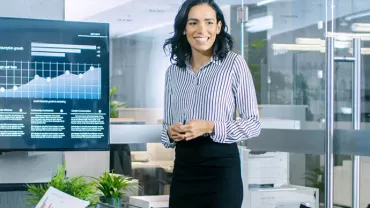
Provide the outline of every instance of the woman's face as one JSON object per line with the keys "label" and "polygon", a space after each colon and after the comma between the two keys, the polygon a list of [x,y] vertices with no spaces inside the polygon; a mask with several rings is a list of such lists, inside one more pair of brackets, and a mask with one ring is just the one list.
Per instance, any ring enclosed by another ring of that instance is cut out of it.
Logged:
{"label": "woman's face", "polygon": [[217,22],[215,10],[207,4],[202,4],[194,6],[190,9],[185,30],[186,36],[189,43],[192,48],[193,52],[196,51],[203,54],[212,54],[212,48],[214,43],[216,39],[217,34],[219,34],[221,29],[221,21]]}

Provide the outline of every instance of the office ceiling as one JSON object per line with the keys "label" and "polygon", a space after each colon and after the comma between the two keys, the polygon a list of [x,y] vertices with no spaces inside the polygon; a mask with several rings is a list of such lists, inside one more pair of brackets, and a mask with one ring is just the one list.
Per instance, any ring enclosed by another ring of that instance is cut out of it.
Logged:
{"label": "office ceiling", "polygon": [[[80,21],[105,22],[110,23],[111,36],[116,37],[128,36],[134,34],[158,35],[155,33],[170,33],[172,29],[173,20],[183,0],[65,0],[65,20]],[[325,20],[325,0],[277,0],[277,2],[268,4],[267,13],[271,14],[274,18],[274,29],[270,31],[271,35],[317,23],[321,21]],[[336,0],[336,16],[338,17],[365,10],[370,9],[369,0]],[[226,8],[225,6],[236,5],[241,5],[242,0],[216,0],[221,7]],[[263,0],[244,0],[244,4],[252,5]]]}
{"label": "office ceiling", "polygon": [[[128,35],[142,31],[147,31],[156,28],[162,28],[169,30],[172,28],[173,20],[183,0],[65,0],[65,19],[72,21],[81,21],[104,22],[110,23],[111,31],[111,36],[123,36]],[[216,0],[220,6],[231,5],[240,5],[242,0]],[[262,0],[244,0],[251,4],[261,1]]]}

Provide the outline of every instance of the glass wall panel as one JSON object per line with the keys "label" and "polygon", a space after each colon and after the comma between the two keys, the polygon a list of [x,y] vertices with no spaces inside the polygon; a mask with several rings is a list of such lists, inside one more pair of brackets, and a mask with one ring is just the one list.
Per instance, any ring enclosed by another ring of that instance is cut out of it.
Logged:
{"label": "glass wall panel", "polygon": [[303,128],[317,128],[322,121],[324,114],[324,93],[323,72],[325,65],[325,47],[323,40],[325,30],[323,21],[325,18],[323,15],[323,8],[326,2],[318,1],[273,1],[270,3],[248,5],[249,14],[248,21],[245,25],[246,32],[244,39],[245,58],[247,59],[255,80],[257,88],[259,101],[261,105],[261,117],[275,118],[287,120],[296,120],[301,122]]}
{"label": "glass wall panel", "polygon": [[[370,31],[366,28],[370,27],[370,6],[366,0],[351,0],[347,1],[333,0],[334,8],[332,34],[328,34],[335,37],[335,49],[334,54],[338,57],[355,57],[356,49],[359,48],[360,55],[355,61],[360,63],[358,68],[352,63],[335,63],[335,116],[336,120],[335,129],[353,129],[354,120],[352,115],[356,115],[356,108],[359,108],[358,119],[361,125],[359,125],[360,131],[367,130],[370,128],[369,121],[369,83],[369,67],[367,63],[370,59],[368,54]],[[366,188],[369,182],[367,175],[368,161],[368,157],[353,157],[346,155],[336,155],[335,159],[334,180],[339,182],[334,185],[334,201],[338,204],[356,208],[359,207],[366,207],[370,204],[369,195],[369,190]],[[359,100],[353,107],[353,100],[356,98],[353,93],[357,88],[361,94]],[[358,71],[361,75],[358,86],[352,75],[354,71]],[[360,43],[357,47],[353,40],[355,38],[360,39]],[[347,138],[355,145],[357,138]],[[355,187],[359,192],[353,196],[352,192]],[[356,183],[352,183],[354,178],[358,183],[358,188],[356,188]],[[360,165],[357,169],[356,164]]]}
{"label": "glass wall panel", "polygon": [[[249,166],[248,173],[260,179],[262,184],[257,185],[249,183],[252,207],[299,207],[301,203],[306,204],[310,207],[320,207],[324,202],[324,155],[316,154],[303,154],[307,149],[311,149],[315,146],[324,149],[323,138],[316,138],[316,132],[325,128],[325,38],[325,1],[319,0],[261,1],[246,2],[244,6],[248,7],[248,19],[243,23],[244,36],[243,52],[253,76],[256,87],[263,130],[260,137],[247,142],[252,150],[258,146],[257,150],[271,150],[267,152],[254,158],[255,161],[261,160],[261,164],[269,164],[270,169],[262,171]],[[253,192],[264,192],[268,190],[262,180],[269,181],[276,191],[274,191],[269,195],[251,197]],[[273,175],[284,169],[289,173],[286,177],[285,172],[277,177],[285,180],[277,182],[271,178],[267,179],[266,172]],[[281,163],[280,156],[288,159],[288,165]],[[285,150],[276,152],[277,148]],[[264,163],[267,159],[270,163]],[[315,141],[321,142],[316,145]],[[252,159],[249,163],[253,163]]]}

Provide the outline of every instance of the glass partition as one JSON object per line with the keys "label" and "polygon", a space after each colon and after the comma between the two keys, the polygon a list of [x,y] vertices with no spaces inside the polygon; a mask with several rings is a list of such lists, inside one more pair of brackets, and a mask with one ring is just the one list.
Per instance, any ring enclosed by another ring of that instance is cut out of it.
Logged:
{"label": "glass partition", "polygon": [[[313,207],[326,206],[350,206],[352,202],[352,182],[352,155],[361,148],[361,154],[366,155],[367,147],[356,142],[351,138],[366,138],[366,132],[356,134],[348,130],[353,128],[352,121],[353,83],[352,76],[353,64],[348,60],[344,63],[333,63],[333,92],[328,87],[329,52],[333,52],[333,58],[354,56],[355,50],[352,41],[353,37],[361,37],[361,129],[367,129],[368,115],[366,102],[367,98],[366,65],[367,58],[368,22],[367,2],[363,0],[338,1],[334,0],[253,0],[249,1],[233,0],[218,0],[235,41],[234,51],[243,55],[247,62],[254,79],[263,129],[260,137],[249,140],[246,147],[241,145],[241,155],[243,167],[257,167],[243,171],[246,204],[252,207],[281,207],[288,204],[295,207],[302,203],[309,203]],[[117,89],[111,100],[120,105],[112,115],[112,130],[111,139],[112,145],[110,166],[116,173],[129,174],[138,179],[144,188],[139,195],[155,195],[168,194],[174,157],[174,149],[165,149],[160,142],[159,134],[163,115],[163,103],[165,71],[170,64],[169,58],[163,51],[162,47],[165,39],[171,35],[173,21],[182,0],[168,2],[164,0],[148,1],[137,0],[129,1],[82,1],[66,0],[66,11],[73,11],[66,15],[66,20],[104,22],[110,23],[111,45],[111,89]],[[284,196],[284,194],[300,194],[292,201],[271,200],[267,202],[259,201],[261,195],[255,194],[262,188],[276,188],[277,192],[272,191],[272,196]],[[326,180],[332,181],[334,192],[324,189]],[[366,172],[366,158],[361,158],[360,171]],[[89,11],[83,15],[78,12],[76,8],[85,8]],[[360,177],[361,184],[366,184],[367,180],[364,173]],[[361,196],[366,196],[366,186],[361,186]],[[334,37],[335,41],[328,46],[327,37]],[[366,197],[361,198],[361,207],[366,206]],[[256,161],[263,161],[266,166],[257,165]],[[332,129],[328,120],[333,117]],[[333,151],[340,153],[331,158]],[[365,140],[358,140],[364,144]]]}
{"label": "glass partition", "polygon": [[[333,8],[331,14],[333,21],[333,25],[329,31],[328,36],[333,37],[334,41],[334,49],[335,63],[334,67],[335,79],[334,87],[335,97],[335,106],[336,118],[335,129],[345,129],[349,130],[354,129],[361,133],[369,129],[368,90],[369,92],[368,72],[369,66],[365,63],[369,60],[368,53],[370,30],[368,30],[370,19],[370,6],[367,1],[359,0],[344,1],[332,0]],[[337,166],[334,170],[334,181],[343,181],[334,186],[334,200],[342,205],[355,208],[366,207],[370,204],[368,197],[369,191],[366,187],[369,183],[366,170],[368,162],[368,158],[358,156],[363,154],[356,153],[352,155],[347,155],[339,154],[335,155],[335,163]],[[354,145],[358,143],[357,138],[353,137],[347,137]]]}
{"label": "glass partition", "polygon": [[[263,163],[256,168],[248,166],[248,181],[251,175],[271,183],[254,186],[249,182],[251,207],[299,207],[304,204],[308,207],[319,207],[324,204],[324,170],[325,165],[323,151],[304,155],[307,149],[317,147],[321,150],[324,146],[324,134],[316,134],[316,130],[325,130],[325,43],[324,39],[325,31],[325,1],[297,1],[290,0],[286,1],[258,1],[244,4],[248,11],[247,19],[243,23],[244,35],[243,52],[252,73],[256,87],[263,130],[260,137],[252,139],[247,142],[247,148],[252,149],[248,164],[253,164],[254,160]],[[271,175],[275,173],[281,173],[275,179],[285,179],[277,182],[265,175]],[[263,192],[270,200],[263,200],[261,195],[253,194]],[[260,157],[255,157],[255,151]],[[266,188],[269,184],[272,187]]]}

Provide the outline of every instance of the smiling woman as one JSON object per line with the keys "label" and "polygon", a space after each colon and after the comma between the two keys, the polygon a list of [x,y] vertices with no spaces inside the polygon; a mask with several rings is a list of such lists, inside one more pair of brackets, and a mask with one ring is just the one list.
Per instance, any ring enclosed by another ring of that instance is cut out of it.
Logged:
{"label": "smiling woman", "polygon": [[[218,34],[220,33],[222,25],[221,21],[217,21],[216,12],[212,7],[207,4],[200,4],[195,6],[190,10],[188,15],[188,19],[184,33],[192,49],[191,51],[194,57],[197,57],[196,53],[203,54],[208,56],[212,56],[212,48]],[[198,71],[200,66],[195,66],[195,71]]]}
{"label": "smiling woman", "polygon": [[[232,38],[226,31],[226,26],[222,12],[215,2],[211,0],[187,0],[181,7],[175,20],[175,35],[164,43],[164,48],[169,47],[173,64],[168,69],[166,74],[164,115],[162,137],[162,142],[166,148],[175,147],[176,155],[170,191],[170,208],[206,207],[217,208],[240,208],[243,200],[243,193],[239,153],[236,142],[260,135],[260,125],[255,90],[251,74],[243,57],[231,51],[233,44]],[[241,119],[235,121],[234,114],[236,108],[238,109]]]}
{"label": "smiling woman", "polygon": [[174,34],[172,38],[167,39],[164,45],[165,50],[168,46],[171,53],[171,61],[175,62],[178,67],[186,67],[186,60],[190,58],[193,52],[197,52],[206,53],[210,55],[214,54],[217,59],[222,59],[226,57],[228,53],[233,47],[233,43],[232,36],[227,33],[227,26],[221,9],[213,1],[205,0],[191,1],[187,0],[182,6],[175,19],[174,30]]}

